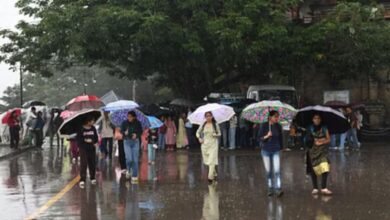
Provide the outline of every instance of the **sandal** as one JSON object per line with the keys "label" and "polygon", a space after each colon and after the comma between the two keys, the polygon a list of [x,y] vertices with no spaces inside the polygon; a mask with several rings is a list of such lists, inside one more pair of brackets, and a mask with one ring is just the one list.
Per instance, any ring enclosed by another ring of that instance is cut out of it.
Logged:
{"label": "sandal", "polygon": [[329,196],[333,194],[329,189],[325,188],[326,189],[322,189],[321,192],[323,195],[328,195]]}

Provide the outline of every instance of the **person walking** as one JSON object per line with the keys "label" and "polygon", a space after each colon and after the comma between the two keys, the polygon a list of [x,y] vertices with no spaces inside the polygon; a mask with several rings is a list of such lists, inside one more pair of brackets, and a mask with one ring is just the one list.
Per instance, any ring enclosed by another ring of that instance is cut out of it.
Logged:
{"label": "person walking", "polygon": [[176,142],[177,149],[181,149],[187,147],[188,147],[188,139],[186,130],[185,126],[185,122],[187,119],[185,112],[184,114],[183,112],[180,116],[178,124],[178,131],[177,135]]}
{"label": "person walking", "polygon": [[96,174],[96,151],[95,147],[98,142],[98,136],[96,128],[94,126],[95,120],[91,117],[87,117],[82,126],[76,137],[77,138],[77,142],[79,149],[81,163],[80,166],[80,180],[79,184],[80,188],[84,188],[87,174],[87,167],[89,170],[89,175],[91,184],[95,185],[96,183],[95,172]]}
{"label": "person walking", "polygon": [[230,144],[229,150],[234,150],[236,147],[236,131],[238,124],[238,119],[236,115],[235,115],[230,119],[229,124],[229,146]]}
{"label": "person walking", "polygon": [[120,128],[115,128],[115,132],[114,135],[115,139],[117,142],[118,151],[119,163],[121,169],[121,173],[124,174],[125,174],[127,170],[126,163],[126,159],[124,147],[123,135],[121,132]]}
{"label": "person walking", "polygon": [[148,143],[148,161],[149,165],[154,165],[155,163],[156,154],[155,152],[158,147],[157,145],[158,141],[158,130],[155,128],[151,128],[150,130],[149,128]]}
{"label": "person walking", "polygon": [[268,195],[269,196],[277,195],[275,196],[280,197],[284,194],[283,193],[281,185],[280,157],[280,152],[283,148],[283,142],[282,127],[279,123],[279,113],[276,111],[269,111],[268,122],[262,124],[260,128],[259,135],[263,147],[261,153],[267,177]]}
{"label": "person walking", "polygon": [[35,134],[34,129],[36,124],[37,118],[37,114],[36,109],[35,107],[31,107],[31,111],[27,120],[26,126],[28,127],[28,141],[30,146],[36,146],[36,132]]}
{"label": "person walking", "polygon": [[206,112],[205,115],[206,121],[197,131],[196,136],[201,144],[201,147],[203,163],[208,167],[208,179],[210,185],[213,181],[216,181],[217,176],[218,156],[218,140],[221,135],[221,131],[218,124],[213,116],[212,112]]}
{"label": "person walking", "polygon": [[221,132],[220,141],[220,145],[222,150],[226,150],[228,147],[228,130],[229,122],[224,122],[219,125],[220,127]]}
{"label": "person walking", "polygon": [[79,156],[79,148],[77,143],[78,143],[77,137],[77,133],[76,135],[70,135],[68,139],[68,142],[70,146],[71,155],[72,159],[72,163],[75,164]]}
{"label": "person walking", "polygon": [[9,126],[10,140],[10,148],[13,148],[18,149],[19,145],[20,136],[19,131],[20,133],[20,121],[15,111],[14,112],[13,111],[8,119],[7,124]]}
{"label": "person walking", "polygon": [[357,133],[357,131],[359,127],[359,121],[356,115],[353,111],[351,107],[347,107],[346,109],[347,117],[351,127],[347,133],[347,139],[349,143],[350,141],[350,146],[352,146],[352,149],[359,150],[359,143]]}
{"label": "person walking", "polygon": [[163,116],[160,117],[161,121],[163,124],[158,130],[158,146],[160,150],[164,150],[165,148],[165,144],[167,128],[165,121],[165,117]]}
{"label": "person walking", "polygon": [[112,158],[113,147],[113,143],[114,131],[115,127],[111,121],[109,116],[109,112],[104,112],[103,117],[100,128],[100,132],[102,140],[101,141],[101,153],[104,154],[105,158],[108,158],[110,161]]}
{"label": "person walking", "polygon": [[[186,148],[190,149],[188,148],[193,148],[194,146],[194,140],[193,127],[192,123],[187,119],[189,118],[185,118],[185,127],[188,140],[188,147]],[[187,117],[192,114],[192,110],[190,109],[189,108],[187,115],[186,115]]]}
{"label": "person walking", "polygon": [[124,136],[124,147],[126,159],[126,163],[127,169],[126,178],[129,179],[131,178],[133,184],[138,184],[138,171],[139,165],[140,143],[140,139],[143,131],[142,128],[141,123],[137,120],[136,115],[137,114],[133,111],[128,112],[128,116],[127,120],[122,123],[121,127],[121,131]]}
{"label": "person walking", "polygon": [[34,134],[35,132],[36,142],[36,147],[42,148],[44,138],[44,134],[43,129],[45,125],[45,120],[43,118],[43,114],[40,110],[37,115],[37,117],[35,125],[33,129]]}
{"label": "person walking", "polygon": [[170,116],[169,115],[165,123],[167,130],[165,136],[165,144],[167,148],[167,151],[173,151],[176,144],[176,135],[177,131],[176,126],[174,122]]}
{"label": "person walking", "polygon": [[313,124],[307,128],[306,141],[306,145],[308,148],[306,155],[306,162],[307,172],[311,177],[313,185],[313,189],[312,194],[316,196],[319,192],[317,177],[321,175],[322,181],[321,180],[322,186],[321,193],[324,195],[332,195],[332,193],[327,187],[327,180],[329,175],[330,169],[329,161],[328,156],[328,146],[330,142],[330,135],[328,130],[326,126],[322,125],[323,124],[321,116],[317,113],[313,118]]}

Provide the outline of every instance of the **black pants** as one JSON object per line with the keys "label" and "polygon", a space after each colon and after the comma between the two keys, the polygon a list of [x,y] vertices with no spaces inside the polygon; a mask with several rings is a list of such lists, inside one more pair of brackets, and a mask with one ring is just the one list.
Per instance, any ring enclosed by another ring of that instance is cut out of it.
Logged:
{"label": "black pants", "polygon": [[34,140],[36,140],[35,145],[36,143],[36,147],[42,147],[43,143],[43,130],[41,129],[37,130],[35,130],[33,131],[35,135],[36,139]]}
{"label": "black pants", "polygon": [[88,166],[90,178],[91,180],[95,179],[96,165],[96,151],[94,147],[90,147],[87,149],[84,147],[80,147],[79,150],[80,158],[81,162],[80,167],[80,181],[86,181],[86,176],[87,168]]}
{"label": "black pants", "polygon": [[[330,172],[326,172],[321,175],[321,181],[322,189],[326,189],[327,187],[327,180],[329,173]],[[313,172],[310,173],[313,185],[314,190],[315,189],[318,189],[318,184],[317,175]]]}
{"label": "black pants", "polygon": [[102,148],[102,152],[106,154],[111,159],[112,159],[113,143],[113,138],[102,138],[102,144],[101,142]]}
{"label": "black pants", "polygon": [[15,127],[11,127],[9,128],[10,138],[10,147],[13,148],[18,148],[19,144],[19,132],[20,128],[17,126],[13,126]]}
{"label": "black pants", "polygon": [[124,144],[123,140],[118,140],[118,146],[119,156],[119,160],[120,166],[122,170],[126,169],[126,161],[124,148]]}

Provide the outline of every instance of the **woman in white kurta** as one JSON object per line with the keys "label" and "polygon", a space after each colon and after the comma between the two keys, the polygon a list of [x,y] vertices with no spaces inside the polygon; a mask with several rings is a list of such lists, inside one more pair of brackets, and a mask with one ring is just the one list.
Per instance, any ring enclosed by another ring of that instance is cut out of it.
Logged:
{"label": "woman in white kurta", "polygon": [[200,126],[196,134],[198,139],[201,144],[201,148],[203,161],[206,166],[208,166],[209,170],[208,176],[209,184],[216,180],[215,179],[217,175],[216,168],[218,164],[218,139],[221,135],[220,129],[213,116],[211,112],[207,112],[205,115],[206,121],[202,126]]}

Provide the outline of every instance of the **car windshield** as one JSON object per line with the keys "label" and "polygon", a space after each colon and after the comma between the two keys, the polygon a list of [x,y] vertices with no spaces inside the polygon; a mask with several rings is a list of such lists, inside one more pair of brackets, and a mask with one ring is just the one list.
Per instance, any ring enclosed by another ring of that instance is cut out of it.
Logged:
{"label": "car windshield", "polygon": [[258,91],[259,96],[259,100],[280,100],[280,101],[291,105],[295,107],[297,107],[297,101],[295,93],[295,91],[277,90],[260,90],[262,91]]}

